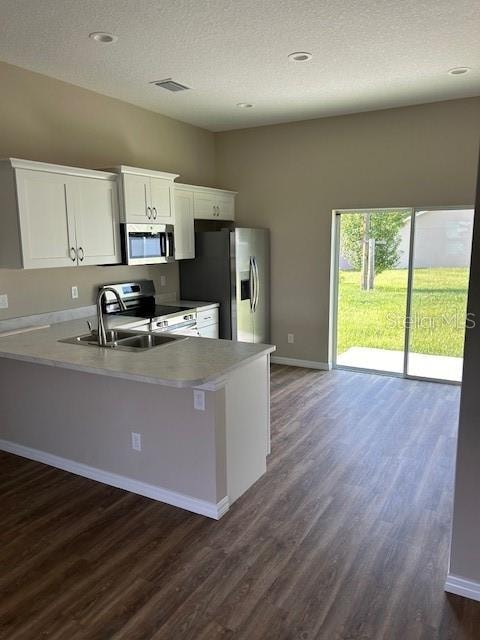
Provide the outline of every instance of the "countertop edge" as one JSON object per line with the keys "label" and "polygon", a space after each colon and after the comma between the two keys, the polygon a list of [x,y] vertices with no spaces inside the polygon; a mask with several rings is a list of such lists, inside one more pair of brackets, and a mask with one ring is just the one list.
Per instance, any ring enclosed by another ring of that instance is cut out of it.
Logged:
{"label": "countertop edge", "polygon": [[[33,364],[37,364],[87,373],[109,377],[131,380],[137,382],[177,388],[194,388],[210,384],[220,389],[225,383],[224,379],[228,374],[260,357],[270,354],[277,349],[273,345],[243,359],[238,363],[226,368],[222,373],[220,377],[214,375],[203,378],[187,380],[168,380],[155,377],[143,376],[131,373],[92,367],[45,358],[38,356],[32,356],[0,351],[0,358],[16,360]],[[214,385],[215,381],[218,381],[218,385]]]}

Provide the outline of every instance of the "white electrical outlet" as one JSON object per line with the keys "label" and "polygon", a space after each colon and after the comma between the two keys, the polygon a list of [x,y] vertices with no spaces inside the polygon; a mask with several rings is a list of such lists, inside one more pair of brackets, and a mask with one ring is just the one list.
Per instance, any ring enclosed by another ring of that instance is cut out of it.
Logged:
{"label": "white electrical outlet", "polygon": [[78,287],[76,286],[72,286],[71,291],[72,300],[73,299],[78,299],[79,295]]}
{"label": "white electrical outlet", "polygon": [[293,333],[289,333],[288,335],[287,333],[287,339],[288,343],[293,344],[294,342],[294,335]]}
{"label": "white electrical outlet", "polygon": [[141,434],[139,433],[132,432],[131,435],[132,445],[132,449],[137,451],[141,451],[142,449]]}
{"label": "white electrical outlet", "polygon": [[8,307],[8,295],[6,294],[2,294],[4,295],[0,295],[0,309],[7,309]]}
{"label": "white electrical outlet", "polygon": [[194,390],[194,409],[204,411],[205,409],[205,392],[201,390],[195,389]]}
{"label": "white electrical outlet", "polygon": [[166,285],[166,277],[165,275],[161,275],[160,278],[160,283],[161,287],[165,287]]}

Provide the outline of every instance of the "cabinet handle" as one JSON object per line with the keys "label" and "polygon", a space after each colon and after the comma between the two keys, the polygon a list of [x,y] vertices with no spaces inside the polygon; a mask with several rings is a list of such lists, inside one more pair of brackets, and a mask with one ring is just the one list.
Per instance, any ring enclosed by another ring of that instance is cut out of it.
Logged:
{"label": "cabinet handle", "polygon": [[72,261],[72,262],[76,262],[77,256],[77,255],[76,251],[74,247],[71,247],[70,250],[70,257]]}
{"label": "cabinet handle", "polygon": [[147,218],[151,219],[152,217],[152,212],[151,207],[147,206],[147,214],[146,212]]}
{"label": "cabinet handle", "polygon": [[157,212],[156,207],[153,207],[152,211],[153,213],[153,219],[156,220],[157,218]]}
{"label": "cabinet handle", "polygon": [[[78,247],[78,256],[80,261],[83,262],[85,256],[84,249],[82,247]],[[81,256],[80,254],[81,251]]]}

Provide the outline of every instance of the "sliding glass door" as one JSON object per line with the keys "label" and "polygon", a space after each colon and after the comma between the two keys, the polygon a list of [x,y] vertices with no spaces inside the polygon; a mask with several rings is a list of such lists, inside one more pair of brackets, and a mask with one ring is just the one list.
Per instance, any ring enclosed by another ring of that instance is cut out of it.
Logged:
{"label": "sliding glass door", "polygon": [[408,209],[341,211],[336,214],[336,261],[334,311],[334,365],[339,367],[390,373],[407,376],[460,382],[463,362],[463,346],[474,209],[413,210]]}
{"label": "sliding glass door", "polygon": [[470,209],[454,210],[420,210],[415,212],[411,286],[411,298],[408,328],[409,332],[409,343],[407,367],[407,375],[454,381],[461,381],[463,362],[463,347],[465,332],[467,299],[474,211]]}
{"label": "sliding glass door", "polygon": [[406,312],[408,277],[408,260],[410,241],[411,211],[407,209],[344,212],[338,215],[338,261],[337,354],[336,365],[372,370],[402,373],[404,369],[405,336],[403,322]]}

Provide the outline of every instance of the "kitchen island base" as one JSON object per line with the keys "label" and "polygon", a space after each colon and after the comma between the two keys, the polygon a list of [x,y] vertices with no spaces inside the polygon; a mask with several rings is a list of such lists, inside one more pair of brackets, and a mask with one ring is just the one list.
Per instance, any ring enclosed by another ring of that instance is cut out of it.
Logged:
{"label": "kitchen island base", "polygon": [[[197,388],[179,388],[101,375],[7,358],[0,358],[0,449],[213,518],[219,519],[239,497],[265,473],[267,452],[269,447],[269,355],[263,354],[231,371],[223,378]],[[140,451],[132,449],[132,434],[140,434]]]}

